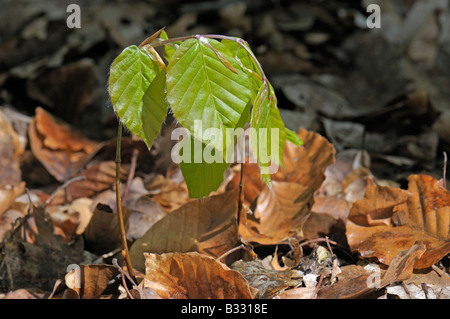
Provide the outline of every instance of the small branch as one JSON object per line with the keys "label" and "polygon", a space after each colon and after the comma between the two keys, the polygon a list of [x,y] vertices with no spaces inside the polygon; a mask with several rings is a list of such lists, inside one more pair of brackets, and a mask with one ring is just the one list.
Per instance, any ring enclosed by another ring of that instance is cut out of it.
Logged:
{"label": "small branch", "polygon": [[446,152],[443,152],[444,157],[443,174],[443,184],[444,188],[448,188],[446,186],[446,174],[447,160],[447,156]]}
{"label": "small branch", "polygon": [[135,287],[136,285],[134,281],[123,268],[119,266],[116,259],[114,258],[112,261],[113,266],[114,266],[118,269],[121,274],[122,279],[122,283],[126,291],[128,296],[130,299],[134,299],[133,295],[132,295],[127,286],[125,279],[126,276]]}
{"label": "small branch", "polygon": [[304,246],[309,244],[312,243],[318,242],[322,242],[324,241],[328,243],[326,244],[330,244],[330,243],[334,245],[337,245],[337,243],[333,241],[328,239],[329,238],[315,238],[317,239],[313,239],[299,244],[301,245],[299,246]]}
{"label": "small branch", "polygon": [[131,186],[132,181],[133,181],[136,169],[137,163],[137,159],[139,154],[139,150],[138,149],[134,149],[132,153],[131,164],[130,170],[129,173],[127,180],[126,188],[125,189],[122,196],[122,202],[125,202],[126,198],[126,197]]}
{"label": "small branch", "polygon": [[44,207],[48,206],[49,204],[55,197],[60,191],[66,189],[70,184],[74,182],[86,180],[86,177],[84,176],[77,176],[67,181],[56,189],[44,203],[43,206]]}
{"label": "small branch", "polygon": [[231,249],[220,256],[221,257],[216,258],[217,261],[220,261],[221,260],[230,254],[240,249],[244,249],[246,248],[244,244],[242,244],[238,246]]}
{"label": "small branch", "polygon": [[323,279],[325,275],[325,272],[322,272],[320,276],[319,281],[317,285],[314,290],[313,294],[312,294],[310,299],[315,299],[317,296],[318,290],[319,290],[322,283]]}

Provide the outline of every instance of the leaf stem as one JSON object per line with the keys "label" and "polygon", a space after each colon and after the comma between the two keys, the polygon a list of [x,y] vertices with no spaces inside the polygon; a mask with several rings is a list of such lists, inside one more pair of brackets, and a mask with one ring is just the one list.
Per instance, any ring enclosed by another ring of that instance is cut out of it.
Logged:
{"label": "leaf stem", "polygon": [[120,177],[121,155],[121,143],[123,126],[121,121],[119,121],[119,126],[117,136],[116,157],[115,161],[116,165],[116,175],[115,179],[116,189],[116,201],[118,218],[119,222],[120,232],[122,247],[122,263],[126,262],[127,270],[132,278],[135,278],[134,273],[130,257],[128,250],[124,220],[122,208],[122,201],[120,189]]}
{"label": "leaf stem", "polygon": [[243,196],[243,185],[244,187],[243,180],[244,170],[244,166],[243,161],[240,165],[240,181],[239,186],[238,203],[237,222],[239,228],[240,221],[240,217],[242,208]]}

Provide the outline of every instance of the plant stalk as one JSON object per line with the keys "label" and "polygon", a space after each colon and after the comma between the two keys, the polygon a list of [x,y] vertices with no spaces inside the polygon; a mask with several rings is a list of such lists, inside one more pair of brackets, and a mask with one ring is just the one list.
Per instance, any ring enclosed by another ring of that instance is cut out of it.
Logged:
{"label": "plant stalk", "polygon": [[122,260],[122,264],[126,263],[127,270],[131,277],[135,278],[133,269],[130,257],[128,250],[128,246],[126,236],[123,212],[122,207],[122,200],[120,188],[120,178],[121,156],[121,143],[123,126],[121,121],[119,121],[119,125],[117,137],[116,156],[115,162],[116,164],[116,175],[115,179],[116,189],[116,200],[118,219],[119,223],[122,248],[121,254]]}
{"label": "plant stalk", "polygon": [[244,165],[242,162],[240,165],[240,181],[239,185],[238,202],[237,222],[237,224],[239,228],[241,212],[242,208],[243,196],[243,185],[244,187],[243,181],[244,169]]}

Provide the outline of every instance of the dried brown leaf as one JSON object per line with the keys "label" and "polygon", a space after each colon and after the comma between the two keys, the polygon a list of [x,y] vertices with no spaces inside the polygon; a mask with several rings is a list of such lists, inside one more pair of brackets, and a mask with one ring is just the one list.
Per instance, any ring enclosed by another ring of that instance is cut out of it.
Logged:
{"label": "dried brown leaf", "polygon": [[195,251],[216,257],[220,256],[224,253],[238,245],[238,235],[236,217],[236,208],[235,193],[232,191],[220,195],[207,197],[192,201],[182,206],[164,217],[154,224],[140,239],[136,240],[130,248],[130,255],[132,260],[133,266],[139,270],[144,270],[144,252],[162,253],[173,252],[178,252],[182,253]]}
{"label": "dried brown leaf", "polygon": [[365,197],[361,200],[354,203],[350,212],[346,225],[348,242],[352,251],[359,251],[364,258],[376,257],[380,262],[389,265],[395,256],[415,243],[419,241],[425,245],[426,251],[415,262],[414,269],[428,268],[441,259],[450,252],[449,232],[450,204],[450,194],[438,181],[428,175],[410,175],[409,180],[409,186],[408,191],[395,188],[378,186],[369,179]]}
{"label": "dried brown leaf", "polygon": [[16,185],[21,182],[21,173],[19,160],[19,156],[23,151],[20,142],[18,134],[14,131],[13,127],[7,121],[2,112],[0,112],[0,176],[2,177],[0,181],[0,186],[11,185]]}
{"label": "dried brown leaf", "polygon": [[247,282],[239,272],[232,270],[225,265],[208,256],[193,252],[189,253],[168,253],[160,255],[156,254],[145,254],[145,279],[149,287],[156,291],[159,296],[165,299],[173,298],[174,299],[253,299],[252,292]]}
{"label": "dried brown leaf", "polygon": [[100,144],[89,140],[69,125],[54,117],[41,108],[37,108],[35,117],[32,120],[29,127],[29,134],[31,150],[37,159],[41,162],[51,175],[61,182],[65,181],[72,177],[86,164],[89,159],[89,155],[91,155],[99,148]]}
{"label": "dried brown leaf", "polygon": [[[250,164],[244,164],[244,199],[246,203],[251,204],[256,200],[255,216],[248,216],[247,221],[241,223],[240,234],[244,240],[253,241],[264,244],[275,244],[293,236],[302,237],[302,229],[304,223],[310,214],[314,193],[320,186],[324,178],[324,172],[327,166],[333,163],[335,151],[332,145],[324,138],[318,134],[301,128],[297,134],[304,143],[302,147],[298,147],[291,143],[286,143],[283,158],[284,167],[280,167],[278,171],[272,175],[272,188],[270,189],[264,184],[262,184],[255,167]],[[230,183],[229,188],[236,187],[236,179],[240,178],[236,174]],[[258,188],[261,193],[258,195]],[[250,192],[245,189],[250,188]]]}

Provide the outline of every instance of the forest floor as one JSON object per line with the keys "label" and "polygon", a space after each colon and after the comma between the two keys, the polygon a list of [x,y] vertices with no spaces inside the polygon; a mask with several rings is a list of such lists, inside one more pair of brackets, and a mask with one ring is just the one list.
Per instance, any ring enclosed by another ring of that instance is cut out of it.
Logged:
{"label": "forest floor", "polygon": [[[0,17],[0,297],[7,299],[61,299],[176,298],[339,299],[343,298],[418,299],[450,299],[450,200],[447,156],[450,152],[450,9],[447,1],[304,1],[158,1],[1,1]],[[169,38],[193,34],[223,34],[244,38],[255,53],[276,92],[279,110],[287,128],[296,132],[304,145],[300,148],[288,143],[284,155],[285,166],[274,175],[271,189],[261,182],[258,167],[250,163],[243,164],[243,209],[237,224],[237,194],[241,177],[241,165],[230,165],[218,190],[203,199],[190,199],[183,175],[171,159],[171,131],[177,126],[170,113],[150,152],[143,142],[128,134],[123,137],[121,183],[128,241],[135,277],[130,279],[121,261],[115,194],[115,162],[117,118],[111,105],[106,84],[111,64],[124,47],[139,43],[164,26]],[[69,28],[67,6],[75,2],[81,7],[81,28]],[[368,28],[368,4],[379,4],[381,28]]]}

